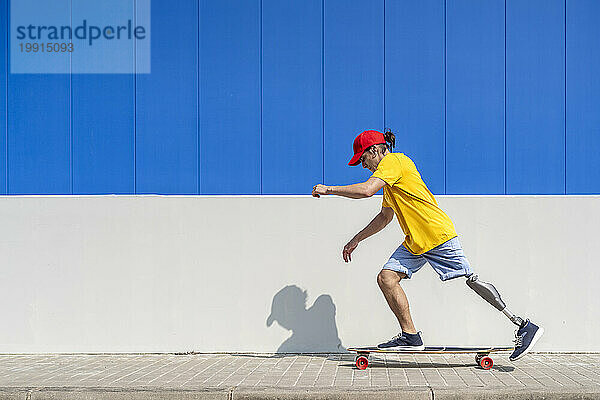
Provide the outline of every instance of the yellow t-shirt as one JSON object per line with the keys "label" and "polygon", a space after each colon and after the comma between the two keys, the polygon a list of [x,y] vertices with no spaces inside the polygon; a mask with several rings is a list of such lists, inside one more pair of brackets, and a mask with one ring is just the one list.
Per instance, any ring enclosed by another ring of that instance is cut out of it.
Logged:
{"label": "yellow t-shirt", "polygon": [[422,254],[447,241],[457,236],[452,221],[439,207],[433,195],[426,186],[411,159],[402,153],[388,153],[380,162],[372,176],[379,178],[386,182],[383,194],[383,207],[392,207],[406,237],[403,244],[410,252],[416,255]]}

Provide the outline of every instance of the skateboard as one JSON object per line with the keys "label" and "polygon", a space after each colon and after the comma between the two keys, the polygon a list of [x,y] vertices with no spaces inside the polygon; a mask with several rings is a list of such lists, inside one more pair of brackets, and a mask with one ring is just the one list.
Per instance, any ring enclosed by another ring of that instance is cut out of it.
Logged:
{"label": "skateboard", "polygon": [[369,353],[393,353],[398,354],[402,353],[413,354],[421,353],[422,354],[443,354],[445,353],[456,354],[475,353],[475,362],[487,371],[493,366],[493,361],[489,354],[494,352],[509,351],[514,350],[514,347],[465,347],[443,346],[436,346],[434,347],[426,347],[422,350],[393,350],[381,349],[377,347],[364,347],[348,348],[349,351],[356,352],[355,364],[358,369],[363,370],[367,368],[369,364]]}

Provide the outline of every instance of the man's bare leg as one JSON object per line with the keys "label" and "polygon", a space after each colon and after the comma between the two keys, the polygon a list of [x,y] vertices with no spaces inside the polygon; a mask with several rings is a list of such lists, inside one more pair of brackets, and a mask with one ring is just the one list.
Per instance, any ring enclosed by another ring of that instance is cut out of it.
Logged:
{"label": "man's bare leg", "polygon": [[378,274],[377,281],[379,286],[382,291],[387,302],[392,311],[397,318],[403,332],[410,334],[414,334],[417,333],[411,317],[408,300],[400,284],[400,280],[406,277],[406,274],[384,269]]}

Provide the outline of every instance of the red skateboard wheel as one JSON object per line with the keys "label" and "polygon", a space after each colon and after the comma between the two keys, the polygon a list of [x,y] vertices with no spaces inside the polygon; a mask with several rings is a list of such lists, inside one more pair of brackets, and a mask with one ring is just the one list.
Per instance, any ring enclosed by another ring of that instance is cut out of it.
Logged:
{"label": "red skateboard wheel", "polygon": [[480,362],[480,366],[484,369],[487,370],[491,369],[493,365],[493,361],[492,358],[486,356],[486,357],[481,358]]}
{"label": "red skateboard wheel", "polygon": [[363,370],[367,368],[368,366],[368,358],[364,356],[360,356],[356,358],[356,367],[361,370]]}

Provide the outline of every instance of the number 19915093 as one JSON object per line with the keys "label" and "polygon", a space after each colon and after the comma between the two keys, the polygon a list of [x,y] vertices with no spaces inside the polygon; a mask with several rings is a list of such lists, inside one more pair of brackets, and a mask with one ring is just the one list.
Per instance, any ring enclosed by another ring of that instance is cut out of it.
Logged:
{"label": "number 19915093", "polygon": [[59,53],[72,52],[74,51],[74,47],[73,43],[34,43],[36,42],[31,43],[27,42],[28,43],[21,43],[19,44],[21,52],[26,53],[37,53],[41,52],[50,53]]}

